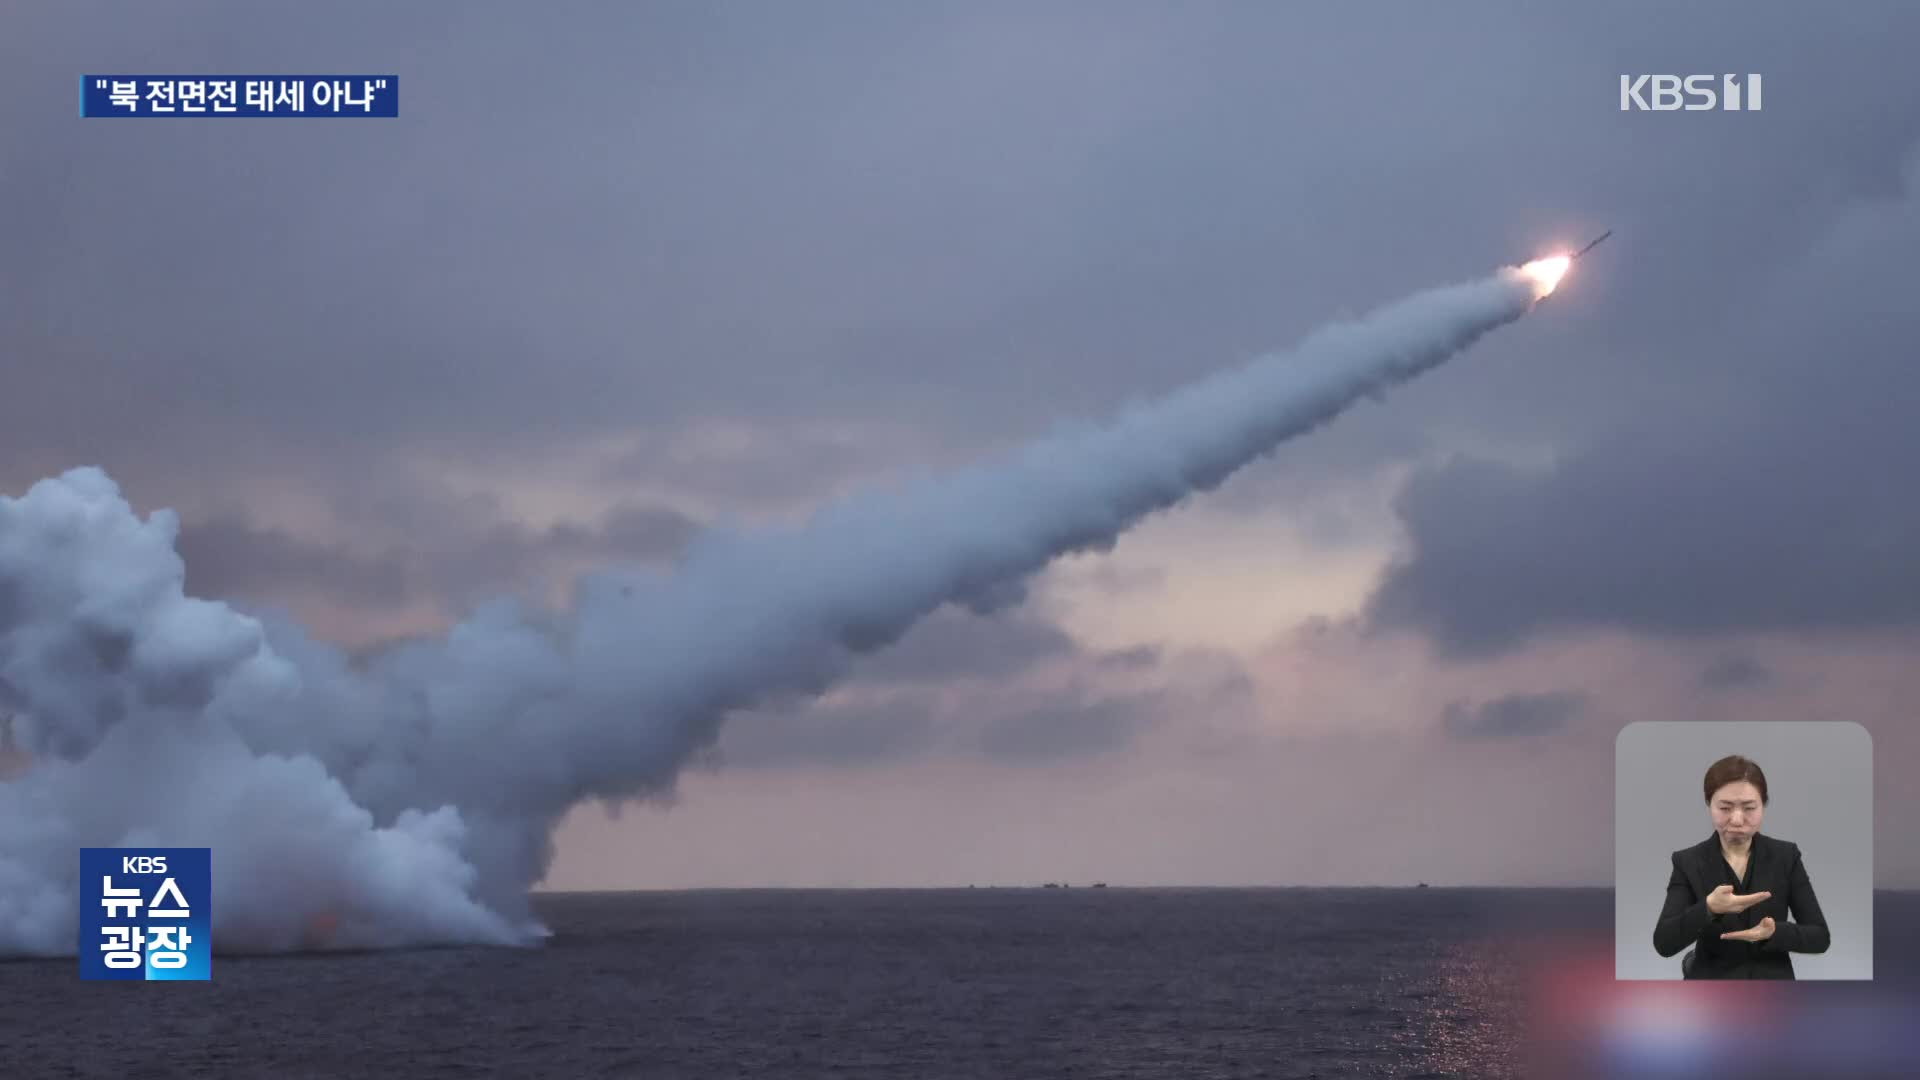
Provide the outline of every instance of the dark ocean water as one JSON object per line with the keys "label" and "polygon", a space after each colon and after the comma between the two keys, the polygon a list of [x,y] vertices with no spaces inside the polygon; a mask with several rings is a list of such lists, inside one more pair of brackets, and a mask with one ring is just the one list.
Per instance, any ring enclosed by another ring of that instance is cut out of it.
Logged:
{"label": "dark ocean water", "polygon": [[[549,895],[539,902],[556,936],[536,950],[455,949],[216,959],[212,983],[81,983],[72,961],[0,963],[0,1077],[60,1077],[463,1075],[691,1077],[1497,1077],[1524,1074],[1515,1056],[1524,990],[1513,942],[1543,933],[1610,949],[1612,897],[1610,890],[1072,889],[901,891],[733,891]],[[1877,914],[1881,926],[1918,911]]]}

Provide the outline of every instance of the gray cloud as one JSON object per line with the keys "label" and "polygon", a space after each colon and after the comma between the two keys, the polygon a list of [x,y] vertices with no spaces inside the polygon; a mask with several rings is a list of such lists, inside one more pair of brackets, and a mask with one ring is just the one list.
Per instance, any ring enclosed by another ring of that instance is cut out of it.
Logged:
{"label": "gray cloud", "polygon": [[290,590],[319,590],[373,608],[403,603],[408,597],[409,584],[404,556],[396,552],[370,558],[339,544],[317,543],[278,528],[257,526],[237,516],[183,524],[176,547],[186,565],[188,593],[209,598],[275,596]]}
{"label": "gray cloud", "polygon": [[972,456],[923,427],[861,421],[834,424],[776,423],[650,428],[626,434],[623,448],[596,464],[595,475],[614,488],[637,485],[691,492],[704,499],[775,509],[814,505],[847,488],[899,477],[906,469],[956,463]]}
{"label": "gray cloud", "polygon": [[1094,658],[1093,670],[1083,682],[1051,693],[1036,702],[1020,702],[989,717],[972,738],[972,746],[991,759],[1013,764],[1039,764],[1104,754],[1121,749],[1152,728],[1180,728],[1190,745],[1203,746],[1218,738],[1219,731],[1245,716],[1256,700],[1255,688],[1241,661],[1229,654],[1199,651],[1180,657],[1177,667],[1155,667],[1156,680],[1150,689],[1135,691],[1120,688],[1098,677],[1115,672],[1114,655],[1128,656],[1122,667],[1138,671],[1146,659],[1141,650],[1127,650],[1124,654],[1106,653]]}
{"label": "gray cloud", "polygon": [[[1092,653],[1082,650],[1065,631],[1027,607],[1016,607],[983,617],[949,605],[926,617],[888,648],[856,659],[845,695],[828,700],[799,700],[735,717],[721,732],[717,760],[731,767],[870,766],[941,754],[976,753],[1018,759],[1024,750],[1063,757],[1098,752],[1121,743],[1148,721],[1146,700],[1117,703],[1125,677],[1154,667],[1160,656],[1154,648]],[[1032,684],[1031,677],[1056,668],[1074,680],[1065,688]]]}
{"label": "gray cloud", "polygon": [[[1156,647],[1093,652],[1081,650],[1058,628],[1023,610],[981,619],[948,608],[916,627],[894,649],[863,661],[847,684],[848,695],[824,701],[798,701],[736,717],[722,730],[716,759],[727,766],[764,768],[815,766],[860,768],[938,756],[982,756],[1008,764],[1038,764],[1099,755],[1123,748],[1148,729],[1165,724],[1191,725],[1197,740],[1206,738],[1219,718],[1238,716],[1252,705],[1256,691],[1241,662],[1228,654],[1197,652],[1170,660]],[[1065,681],[1034,678],[1044,671],[1067,675]]]}
{"label": "gray cloud", "polygon": [[780,710],[765,710],[737,717],[722,731],[714,761],[731,768],[776,768],[806,766],[861,768],[939,756],[979,755],[1009,764],[1042,764],[1099,755],[1121,748],[1147,728],[1167,721],[1171,697],[1164,692],[1103,694],[1086,690],[985,689],[968,695],[963,704],[933,686],[899,687],[883,694]]}
{"label": "gray cloud", "polygon": [[1145,670],[1156,666],[1161,660],[1163,650],[1155,646],[1143,645],[1128,648],[1103,652],[1096,657],[1096,662],[1100,667],[1124,670]]}
{"label": "gray cloud", "polygon": [[1766,684],[1774,678],[1771,669],[1754,658],[1744,655],[1730,655],[1717,659],[1701,671],[1701,684],[1708,688],[1718,690],[1745,688]]}
{"label": "gray cloud", "polygon": [[977,748],[989,757],[1007,763],[1038,764],[1096,755],[1121,748],[1147,726],[1166,720],[1169,703],[1160,692],[1083,701],[1050,703],[994,719],[978,735]]}
{"label": "gray cloud", "polygon": [[1103,591],[1119,595],[1143,592],[1163,587],[1169,577],[1166,569],[1154,567],[1125,567],[1109,562],[1101,562],[1077,571],[1083,581]]}
{"label": "gray cloud", "polygon": [[888,648],[861,660],[856,667],[857,677],[870,682],[939,682],[964,678],[1003,679],[1018,675],[1038,664],[1075,656],[1078,651],[1071,638],[1057,626],[1017,611],[995,618],[982,618],[948,607],[926,618]]}
{"label": "gray cloud", "polygon": [[1465,701],[1450,702],[1442,712],[1442,725],[1449,735],[1460,738],[1502,738],[1549,734],[1562,730],[1584,710],[1585,695],[1569,692],[1536,694],[1516,694],[1498,698],[1477,706]]}
{"label": "gray cloud", "polygon": [[1460,461],[1422,471],[1397,504],[1413,545],[1411,556],[1388,573],[1369,605],[1376,622],[1427,629],[1454,654],[1480,655],[1512,648],[1535,632],[1609,625],[1658,634],[1701,635],[1740,631],[1912,627],[1920,623],[1920,571],[1910,554],[1920,547],[1920,503],[1904,495],[1904,478],[1920,465],[1920,432],[1910,421],[1920,405],[1920,381],[1889,363],[1908,354],[1906,334],[1891,333],[1878,345],[1843,339],[1824,355],[1836,367],[1826,388],[1783,381],[1770,402],[1689,414],[1685,403],[1666,403],[1657,415],[1593,441],[1551,470],[1531,472],[1483,462]]}
{"label": "gray cloud", "polygon": [[512,522],[501,522],[474,537],[455,540],[451,548],[420,561],[421,572],[440,594],[465,600],[481,599],[528,574],[563,560],[576,560],[663,563],[682,550],[698,529],[698,523],[672,508],[628,503],[616,506],[591,527],[569,521],[534,530]]}
{"label": "gray cloud", "polygon": [[718,748],[712,756],[714,763],[731,768],[774,768],[799,766],[870,767],[921,757],[939,748],[941,731],[931,702],[921,693],[901,692],[879,701],[758,712],[737,717],[722,731]]}
{"label": "gray cloud", "polygon": [[501,593],[521,591],[530,579],[569,559],[661,563],[681,550],[697,529],[696,523],[674,510],[651,505],[621,504],[593,524],[563,523],[535,530],[504,520],[470,532],[421,533],[411,544],[393,544],[374,555],[363,554],[348,544],[310,540],[284,529],[256,525],[234,515],[183,525],[177,547],[187,566],[188,589],[195,595],[223,599],[273,600],[320,592],[370,608],[395,607],[423,594],[451,607]]}

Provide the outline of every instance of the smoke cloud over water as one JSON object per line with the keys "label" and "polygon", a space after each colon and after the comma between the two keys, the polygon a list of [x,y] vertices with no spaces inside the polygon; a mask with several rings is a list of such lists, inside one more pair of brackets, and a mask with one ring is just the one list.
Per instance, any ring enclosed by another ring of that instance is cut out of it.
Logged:
{"label": "smoke cloud over water", "polygon": [[1106,547],[1133,524],[1221,481],[1281,443],[1430,368],[1527,311],[1542,293],[1538,278],[1512,268],[1481,281],[1426,292],[1311,337],[1294,350],[1212,376],[1100,425],[1070,425],[1005,459],[864,493],[789,528],[703,534],[671,576],[611,571],[582,578],[564,617],[501,601],[482,607],[438,640],[395,646],[360,666],[290,623],[186,596],[173,513],[139,518],[102,470],[78,468],[0,501],[0,713],[33,766],[0,784],[0,954],[71,954],[76,947],[78,847],[156,845],[213,847],[215,944],[226,951],[536,941],[544,935],[526,901],[549,864],[551,829],[576,802],[663,794],[730,713],[778,697],[821,692],[844,674],[853,655],[883,647],[946,602],[986,609],[1016,600],[1025,577],[1072,551]]}

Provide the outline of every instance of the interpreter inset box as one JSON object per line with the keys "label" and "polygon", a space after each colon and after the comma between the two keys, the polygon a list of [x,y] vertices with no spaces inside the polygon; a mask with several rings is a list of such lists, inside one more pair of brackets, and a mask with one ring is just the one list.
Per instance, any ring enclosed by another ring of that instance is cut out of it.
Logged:
{"label": "interpreter inset box", "polygon": [[1648,722],[1629,724],[1616,741],[1615,857],[1616,977],[1622,979],[1868,979],[1872,978],[1873,850],[1871,735],[1859,724],[1844,722]]}

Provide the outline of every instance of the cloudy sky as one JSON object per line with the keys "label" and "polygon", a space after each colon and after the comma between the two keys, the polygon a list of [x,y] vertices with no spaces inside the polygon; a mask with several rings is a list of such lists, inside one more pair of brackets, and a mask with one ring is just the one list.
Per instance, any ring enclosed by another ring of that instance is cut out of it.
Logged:
{"label": "cloudy sky", "polygon": [[[140,510],[178,509],[190,592],[288,612],[352,650],[437,630],[493,593],[559,598],[573,573],[620,562],[667,567],[706,524],[788,522],[849,491],[986,457],[1294,341],[1326,321],[1617,229],[1553,301],[1460,360],[1302,440],[1100,553],[1065,560],[995,616],[943,610],[824,697],[736,717],[670,801],[580,808],[561,829],[552,888],[1021,883],[1606,883],[1613,869],[1614,735],[1633,720],[1858,720],[1875,735],[1879,882],[1920,887],[1920,839],[1899,828],[1893,789],[1920,761],[1920,559],[1920,367],[1913,251],[1920,251],[1920,10],[1910,5],[1470,5],[769,3],[582,5],[31,5],[9,12],[0,59],[0,493],[78,465],[104,466]],[[401,118],[366,122],[105,123],[74,116],[79,72],[397,72]],[[1619,74],[1763,72],[1763,113],[1621,113]]]}

